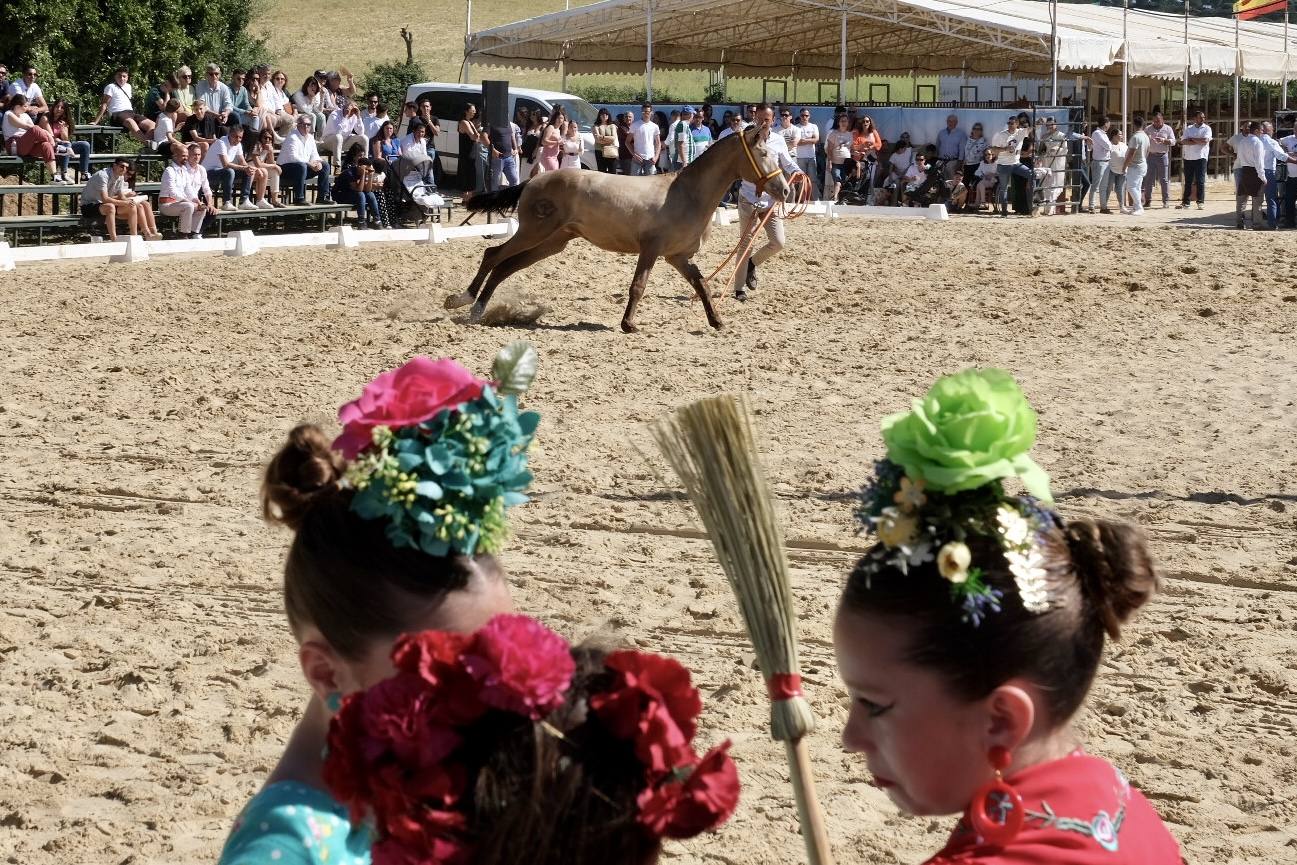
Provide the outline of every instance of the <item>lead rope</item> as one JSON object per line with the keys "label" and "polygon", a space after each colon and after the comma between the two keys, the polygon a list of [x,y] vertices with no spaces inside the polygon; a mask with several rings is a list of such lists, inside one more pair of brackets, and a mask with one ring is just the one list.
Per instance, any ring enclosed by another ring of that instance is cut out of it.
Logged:
{"label": "lead rope", "polygon": [[[783,211],[782,218],[789,221],[800,218],[807,210],[812,189],[810,179],[804,172],[794,172],[789,182],[794,194],[792,204],[788,205],[782,202],[765,209],[764,213],[753,222],[745,236],[741,236],[735,246],[715,270],[704,279],[704,285],[710,292],[713,279],[733,261],[736,272],[740,262],[746,259],[756,241],[757,237],[774,215],[777,209]],[[728,299],[728,293],[723,293],[722,300]]]}

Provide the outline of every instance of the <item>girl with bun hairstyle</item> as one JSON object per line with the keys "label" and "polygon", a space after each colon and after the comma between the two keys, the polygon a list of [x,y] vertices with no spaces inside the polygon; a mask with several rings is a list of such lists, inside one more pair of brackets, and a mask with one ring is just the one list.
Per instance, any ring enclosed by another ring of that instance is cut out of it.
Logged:
{"label": "girl with bun hairstyle", "polygon": [[[833,632],[839,668],[852,702],[842,739],[847,750],[862,755],[874,781],[904,812],[919,815],[963,814],[947,843],[927,864],[1181,865],[1177,843],[1147,800],[1107,761],[1084,752],[1070,723],[1091,688],[1106,643],[1154,593],[1158,580],[1143,534],[1134,526],[1099,520],[1065,520],[1052,509],[1048,477],[1027,455],[1036,435],[1036,416],[1011,376],[1001,370],[970,370],[939,380],[912,411],[883,419],[887,456],[864,491],[858,517],[877,542],[855,565],[843,592]],[[1006,494],[1001,480],[1017,477],[1026,495]]]}
{"label": "girl with bun hairstyle", "polygon": [[367,384],[361,397],[339,409],[342,434],[333,440],[313,424],[297,426],[267,466],[261,493],[264,516],[294,532],[284,567],[284,604],[310,697],[302,717],[265,785],[242,811],[222,852],[221,865],[369,864],[370,833],[362,826],[351,826],[346,808],[329,793],[323,779],[323,754],[330,722],[346,697],[392,676],[391,648],[400,634],[428,629],[469,634],[512,606],[506,578],[495,557],[507,533],[505,509],[525,501],[527,449],[540,417],[517,409],[517,395],[525,390],[535,372],[535,350],[518,342],[497,356],[492,381],[480,379],[453,360],[418,357]]}

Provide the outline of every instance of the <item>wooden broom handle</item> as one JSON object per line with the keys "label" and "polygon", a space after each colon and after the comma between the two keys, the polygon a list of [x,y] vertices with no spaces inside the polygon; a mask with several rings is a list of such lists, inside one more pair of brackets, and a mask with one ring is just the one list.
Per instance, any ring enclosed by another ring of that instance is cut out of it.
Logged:
{"label": "wooden broom handle", "polygon": [[787,755],[799,818],[807,849],[809,865],[832,865],[833,861],[823,814],[816,796],[809,755],[805,738],[786,742]]}

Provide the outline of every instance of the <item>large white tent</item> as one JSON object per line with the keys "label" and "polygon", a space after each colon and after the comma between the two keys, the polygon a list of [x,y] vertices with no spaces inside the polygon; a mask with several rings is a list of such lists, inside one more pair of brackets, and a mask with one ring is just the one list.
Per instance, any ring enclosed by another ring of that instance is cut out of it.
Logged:
{"label": "large white tent", "polygon": [[1228,18],[1196,18],[1091,5],[1053,4],[1036,0],[604,0],[593,4],[472,33],[466,38],[465,65],[554,69],[561,61],[567,73],[644,72],[651,93],[653,69],[723,70],[727,77],[838,79],[843,93],[848,77],[872,74],[1046,75],[1057,70],[1180,79],[1211,73],[1265,83],[1283,83],[1297,76],[1297,61],[1283,23],[1236,22]]}

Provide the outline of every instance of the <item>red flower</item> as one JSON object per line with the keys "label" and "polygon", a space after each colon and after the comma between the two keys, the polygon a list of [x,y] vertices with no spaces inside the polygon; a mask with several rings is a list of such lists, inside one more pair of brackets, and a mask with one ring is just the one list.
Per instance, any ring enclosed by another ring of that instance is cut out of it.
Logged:
{"label": "red flower", "polygon": [[326,786],[338,801],[349,806],[353,822],[364,818],[366,803],[371,793],[369,783],[369,767],[363,753],[364,742],[362,712],[364,692],[347,696],[331,722],[327,740],[327,754],[322,773]]}
{"label": "red flower", "polygon": [[445,723],[442,703],[437,692],[421,677],[407,673],[399,673],[364,692],[362,715],[367,740],[365,748],[372,764],[380,755],[389,754],[411,770],[437,765],[460,744],[460,738],[453,728]]}
{"label": "red flower", "polygon": [[463,653],[464,668],[481,684],[480,699],[489,706],[539,720],[560,706],[571,683],[575,668],[567,641],[529,616],[503,613],[494,617],[474,635],[474,645]]}
{"label": "red flower", "polygon": [[333,443],[334,449],[342,452],[347,459],[353,459],[372,443],[372,428],[381,425],[396,428],[409,426],[431,419],[444,409],[451,409],[478,398],[486,382],[475,378],[471,372],[452,359],[445,358],[435,361],[423,356],[416,356],[399,368],[382,374],[366,385],[360,398],[341,407],[338,416],[344,427],[343,432]]}
{"label": "red flower", "polygon": [[478,719],[487,709],[480,696],[478,684],[465,668],[463,654],[473,643],[473,636],[448,632],[429,631],[400,637],[392,651],[392,659],[398,670],[418,676],[432,689],[434,717],[441,723],[453,726],[464,726]]}
{"label": "red flower", "polygon": [[740,786],[736,766],[727,754],[731,742],[726,741],[703,758],[685,781],[670,781],[655,788],[650,786],[638,796],[639,822],[657,837],[688,838],[717,827],[726,821],[737,807]]}
{"label": "red flower", "polygon": [[450,839],[437,839],[428,847],[420,845],[408,845],[391,838],[386,838],[375,843],[371,849],[371,857],[373,865],[466,865],[469,861],[469,850],[463,843]]}
{"label": "red flower", "polygon": [[669,657],[631,651],[610,653],[605,666],[620,673],[620,681],[611,691],[592,696],[590,704],[600,718],[617,737],[635,740],[636,754],[653,776],[697,760],[690,743],[696,732],[696,719],[701,710],[701,701],[698,691],[692,686],[689,671],[677,661]]}

